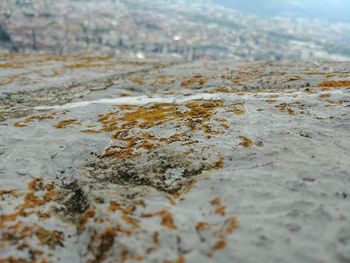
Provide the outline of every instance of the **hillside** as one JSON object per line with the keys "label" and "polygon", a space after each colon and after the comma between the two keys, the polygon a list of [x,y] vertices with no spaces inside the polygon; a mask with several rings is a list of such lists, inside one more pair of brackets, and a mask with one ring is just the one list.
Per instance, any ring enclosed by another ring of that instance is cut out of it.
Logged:
{"label": "hillside", "polygon": [[261,16],[273,16],[280,15],[309,18],[314,19],[326,19],[335,22],[350,22],[349,14],[350,10],[349,4],[347,0],[325,0],[321,1],[315,0],[308,0],[306,1],[298,0],[237,0],[233,1],[227,0],[213,0],[213,2],[219,4]]}
{"label": "hillside", "polygon": [[[277,17],[269,15],[258,16],[214,4],[207,1],[190,1],[186,0],[170,1],[119,0],[109,1],[86,0],[80,1],[28,0],[24,1],[0,1],[0,20],[5,26],[18,51],[70,55],[84,54],[105,55],[139,58],[175,58],[191,61],[195,60],[228,58],[238,60],[338,60],[350,60],[350,24],[320,18],[311,19],[300,16],[281,15]],[[259,9],[259,3],[250,6]]]}

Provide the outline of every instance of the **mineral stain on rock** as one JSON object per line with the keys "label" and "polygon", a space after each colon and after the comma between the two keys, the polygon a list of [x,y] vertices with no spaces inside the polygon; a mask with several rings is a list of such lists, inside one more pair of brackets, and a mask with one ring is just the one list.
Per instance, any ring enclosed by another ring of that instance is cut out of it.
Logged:
{"label": "mineral stain on rock", "polygon": [[55,201],[56,203],[53,208],[53,210],[61,219],[72,222],[76,224],[80,222],[82,214],[89,208],[90,202],[86,193],[82,189],[80,185],[78,185],[77,181],[75,181],[69,185],[65,185],[60,188],[56,195]]}
{"label": "mineral stain on rock", "polygon": [[88,177],[93,178],[97,183],[104,184],[117,184],[131,187],[138,186],[149,186],[166,193],[173,194],[180,192],[182,189],[191,184],[192,181],[203,172],[215,168],[219,158],[206,160],[199,156],[190,157],[181,151],[177,151],[168,147],[163,147],[135,159],[116,159],[104,158],[86,165],[84,169]]}

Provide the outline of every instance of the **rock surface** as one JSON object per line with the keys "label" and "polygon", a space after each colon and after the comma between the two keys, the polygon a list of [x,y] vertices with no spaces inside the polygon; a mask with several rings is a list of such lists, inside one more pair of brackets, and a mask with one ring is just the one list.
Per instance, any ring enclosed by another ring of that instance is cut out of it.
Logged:
{"label": "rock surface", "polygon": [[334,63],[291,62],[287,63],[212,61],[190,63],[146,61],[121,61],[104,58],[80,57],[62,57],[1,54],[0,62],[0,262],[102,262],[350,262],[350,160],[350,63]]}

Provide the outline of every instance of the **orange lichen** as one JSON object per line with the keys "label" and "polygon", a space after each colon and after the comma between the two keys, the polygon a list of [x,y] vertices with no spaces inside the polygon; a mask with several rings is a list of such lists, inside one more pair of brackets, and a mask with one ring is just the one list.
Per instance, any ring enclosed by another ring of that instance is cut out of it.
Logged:
{"label": "orange lichen", "polygon": [[237,103],[233,103],[229,110],[228,111],[228,112],[232,112],[236,115],[238,116],[246,114],[245,103],[246,102],[235,102]]}
{"label": "orange lichen", "polygon": [[164,122],[175,119],[177,117],[175,112],[176,108],[176,107],[172,105],[163,104],[159,104],[153,106],[149,108],[143,108],[141,107],[132,112],[127,113],[120,119],[125,122],[130,122],[134,121],[139,122],[140,127],[147,128],[151,127],[155,125],[158,125]]}
{"label": "orange lichen", "polygon": [[221,169],[223,167],[225,159],[223,155],[220,155],[219,159],[215,164],[215,168],[217,169]]}
{"label": "orange lichen", "polygon": [[164,263],[185,263],[186,262],[184,256],[180,256],[180,257],[174,260],[165,260]]}
{"label": "orange lichen", "polygon": [[221,204],[221,198],[219,197],[215,198],[214,199],[210,201],[210,204],[214,206],[220,206]]}
{"label": "orange lichen", "polygon": [[32,179],[32,180],[28,182],[28,189],[31,191],[39,191],[43,189],[44,187],[43,180],[40,178],[36,178]]}
{"label": "orange lichen", "polygon": [[153,242],[158,245],[160,244],[159,236],[159,232],[157,231],[155,231],[152,236]]}
{"label": "orange lichen", "polygon": [[88,129],[84,130],[79,131],[82,133],[89,134],[98,134],[102,132],[103,131]]}
{"label": "orange lichen", "polygon": [[[44,184],[42,179],[40,178],[35,178],[28,183],[28,189],[31,191],[24,196],[24,203],[18,208],[25,209],[30,208],[34,208],[45,204],[53,199],[55,194],[55,188],[53,183],[45,184],[47,185]],[[45,194],[42,199],[36,197],[36,192],[38,192],[39,191],[43,191],[46,193]]]}
{"label": "orange lichen", "polygon": [[62,247],[63,247],[64,236],[62,232],[58,231],[50,231],[42,227],[39,227],[36,232],[36,235],[39,240],[42,243],[40,244],[46,245],[51,249],[56,249],[54,248],[58,245]]}
{"label": "orange lichen", "polygon": [[123,216],[122,214],[122,218],[126,224],[130,224],[131,225],[135,228],[139,228],[139,221],[129,216],[124,214]]}
{"label": "orange lichen", "polygon": [[63,120],[54,125],[55,128],[60,129],[64,129],[69,127],[73,125],[77,125],[80,123],[75,119],[66,119],[68,120]]}
{"label": "orange lichen", "polygon": [[340,88],[350,88],[350,81],[348,80],[340,80],[338,81],[325,81],[318,84],[318,87],[322,88],[322,90],[330,90]]}
{"label": "orange lichen", "polygon": [[100,115],[99,121],[102,123],[102,131],[108,132],[115,131],[120,126],[117,126],[118,122],[116,114],[112,112],[109,112],[104,115]]}
{"label": "orange lichen", "polygon": [[294,109],[292,109],[289,103],[282,103],[276,106],[281,112],[288,112],[289,115],[295,115],[296,113]]}
{"label": "orange lichen", "polygon": [[194,85],[198,83],[198,79],[194,78],[190,78],[192,79],[188,79],[181,82],[181,88],[187,88]]}
{"label": "orange lichen", "polygon": [[[28,184],[28,188],[29,192],[25,194],[23,199],[23,203],[17,206],[15,212],[9,214],[1,215],[0,218],[0,227],[4,226],[7,222],[11,222],[16,221],[18,217],[26,217],[34,214],[38,216],[39,218],[44,219],[49,217],[49,215],[32,209],[42,206],[52,200],[55,193],[55,191],[53,183],[44,184],[42,179],[38,178],[40,179],[35,179],[31,180]],[[16,192],[12,192],[16,198],[20,196]],[[42,198],[37,197],[37,192],[41,192],[40,194]],[[5,191],[5,193],[9,193],[9,191]]]}
{"label": "orange lichen", "polygon": [[6,222],[12,222],[16,220],[18,215],[17,213],[12,213],[14,214],[10,214],[0,215],[0,227],[3,227]]}
{"label": "orange lichen", "polygon": [[168,76],[161,76],[157,78],[155,78],[154,83],[154,84],[158,84],[165,85],[175,83],[175,79],[172,78],[174,77]]}
{"label": "orange lichen", "polygon": [[349,103],[350,101],[342,99],[341,100],[335,101],[327,100],[328,104],[324,107],[330,108],[334,108],[339,106],[343,106],[345,103]]}
{"label": "orange lichen", "polygon": [[331,94],[327,93],[323,93],[325,94],[321,94],[319,97],[322,99],[327,99],[331,97]]}
{"label": "orange lichen", "polygon": [[94,218],[96,213],[95,208],[89,208],[82,216],[79,223],[78,228],[81,231],[85,229],[86,225],[88,222],[90,218]]}
{"label": "orange lichen", "polygon": [[0,197],[3,201],[4,200],[4,196],[8,196],[19,197],[19,195],[17,191],[12,189],[13,190],[1,190],[0,193]]}
{"label": "orange lichen", "polygon": [[142,79],[133,79],[132,82],[135,84],[142,85],[146,82]]}
{"label": "orange lichen", "polygon": [[220,240],[214,244],[213,249],[214,250],[220,250],[225,248],[226,246],[226,242],[227,244],[226,240]]}
{"label": "orange lichen", "polygon": [[25,66],[26,62],[24,61],[13,61],[10,63],[0,63],[0,68],[10,69],[14,69],[23,68]]}
{"label": "orange lichen", "polygon": [[11,256],[10,257],[4,258],[0,258],[0,263],[27,263],[28,261],[27,259],[23,258],[18,258]]}
{"label": "orange lichen", "polygon": [[[142,149],[150,151],[162,145],[181,141],[185,145],[196,143],[197,141],[190,139],[190,136],[177,133],[167,138],[158,138],[138,130],[144,130],[162,125],[168,124],[174,126],[178,125],[188,127],[190,133],[200,128],[204,133],[216,135],[221,132],[215,131],[209,123],[214,115],[217,108],[225,106],[223,101],[194,101],[181,106],[169,104],[156,104],[144,107],[131,106],[123,107],[118,107],[127,112],[120,114],[113,112],[109,112],[104,115],[100,115],[99,121],[102,125],[101,131],[112,132],[112,138],[126,143],[124,144],[113,145],[106,149],[104,154],[100,157],[115,158],[134,158],[140,155],[140,149]],[[137,134],[133,133],[133,129],[138,129]]]}
{"label": "orange lichen", "polygon": [[162,220],[161,224],[166,227],[170,229],[175,229],[177,228],[175,224],[171,214],[169,211],[165,210],[160,210],[159,212],[151,213],[145,213],[141,215],[141,218],[147,218],[156,216],[160,216]]}
{"label": "orange lichen", "polygon": [[91,241],[88,245],[88,250],[93,254],[94,258],[91,262],[101,262],[105,260],[108,252],[113,246],[115,239],[116,234],[116,230],[114,228],[110,227],[103,232],[104,233],[97,234],[96,231],[92,237]]}
{"label": "orange lichen", "polygon": [[[59,113],[57,112],[52,112],[54,113],[49,113],[45,114],[35,115],[27,118],[22,121],[18,122],[17,122],[13,125],[18,128],[23,128],[27,126],[27,125],[33,121],[51,120],[55,118]],[[64,112],[60,114],[65,114],[65,112]]]}
{"label": "orange lichen", "polygon": [[107,66],[105,64],[97,63],[75,63],[77,64],[66,65],[65,68],[72,69],[91,68],[103,67]]}
{"label": "orange lichen", "polygon": [[305,110],[305,105],[300,101],[296,101],[289,103],[285,102],[277,105],[275,107],[281,112],[285,112],[289,114],[289,115],[304,114],[309,114],[309,112],[306,108]]}
{"label": "orange lichen", "polygon": [[230,218],[225,221],[225,227],[226,225],[225,229],[223,229],[222,233],[225,235],[229,235],[233,233],[235,229],[236,230],[238,228],[239,224],[238,220],[234,217]]}
{"label": "orange lichen", "polygon": [[226,207],[225,206],[221,206],[216,208],[214,213],[222,216],[225,216],[226,211]]}
{"label": "orange lichen", "polygon": [[273,104],[277,102],[279,100],[272,98],[268,98],[270,99],[268,99],[264,101],[270,104]]}
{"label": "orange lichen", "polygon": [[224,216],[226,212],[226,207],[221,205],[221,198],[219,197],[216,198],[210,201],[210,204],[215,207],[214,214],[215,214],[219,215]]}
{"label": "orange lichen", "polygon": [[240,141],[239,145],[244,146],[242,147],[248,148],[252,147],[254,144],[254,142],[250,139],[244,136],[239,136],[238,139],[239,137]]}
{"label": "orange lichen", "polygon": [[211,225],[207,222],[199,222],[196,226],[196,230],[198,231],[202,231],[207,229],[211,227]]}
{"label": "orange lichen", "polygon": [[[30,224],[26,224],[22,222],[18,222],[8,227],[2,231],[2,238],[0,241],[0,246],[2,246],[1,242],[9,244],[16,245],[17,250],[28,250],[25,252],[30,253],[31,257],[31,262],[48,262],[41,256],[45,255],[43,251],[32,247],[26,242],[29,238],[37,237],[41,243],[41,241],[38,237],[42,238],[40,232],[44,231],[52,232],[43,228],[39,227],[34,223]],[[52,240],[50,237],[50,245],[54,246],[58,245],[62,245],[62,240],[54,243],[54,237]],[[17,261],[13,259],[7,260],[0,259],[0,262],[21,262],[23,261]],[[27,260],[23,262],[29,262]],[[49,244],[47,243],[42,245]]]}
{"label": "orange lichen", "polygon": [[105,67],[109,65],[106,63],[105,62],[111,59],[109,58],[111,57],[105,57],[99,56],[101,57],[76,57],[78,58],[74,61],[78,61],[78,63],[68,64],[70,65],[65,65],[65,68],[73,70],[74,69],[88,68]]}
{"label": "orange lichen", "polygon": [[127,209],[123,207],[118,203],[114,201],[112,201],[109,206],[109,211],[112,212],[121,211],[123,214],[128,215],[132,214],[133,211],[129,209]]}
{"label": "orange lichen", "polygon": [[104,153],[101,157],[106,158],[113,158],[126,159],[130,159],[138,157],[141,154],[136,153],[132,148],[119,150],[115,150],[116,146],[112,146],[108,148],[107,148]]}

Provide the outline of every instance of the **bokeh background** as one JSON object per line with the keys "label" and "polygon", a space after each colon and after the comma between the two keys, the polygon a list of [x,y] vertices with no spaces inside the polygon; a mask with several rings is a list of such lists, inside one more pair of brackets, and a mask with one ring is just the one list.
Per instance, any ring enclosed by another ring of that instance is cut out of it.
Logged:
{"label": "bokeh background", "polygon": [[34,52],[67,55],[83,54],[117,56],[140,59],[167,58],[186,60],[214,59],[257,60],[350,60],[350,1],[346,0],[230,0],[158,0],[152,1],[144,0],[0,0],[0,51],[25,52]]}

